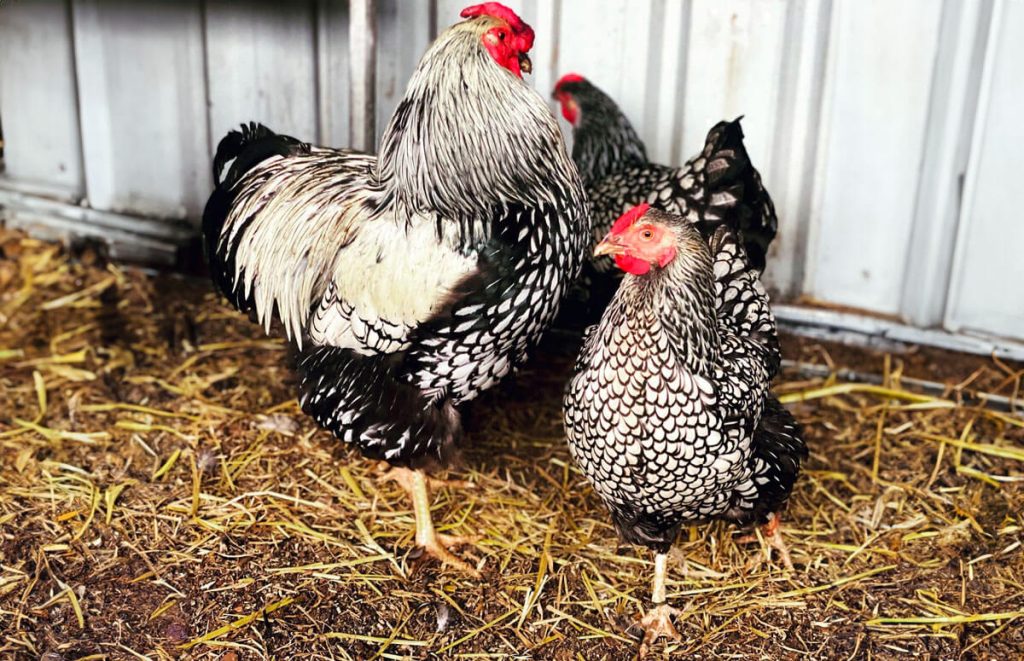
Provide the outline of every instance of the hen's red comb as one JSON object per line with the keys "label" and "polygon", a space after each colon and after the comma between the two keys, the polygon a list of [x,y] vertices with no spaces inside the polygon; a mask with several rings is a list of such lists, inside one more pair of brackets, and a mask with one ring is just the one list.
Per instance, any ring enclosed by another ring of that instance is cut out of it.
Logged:
{"label": "hen's red comb", "polygon": [[587,80],[579,74],[575,73],[567,73],[561,77],[555,85],[555,89],[558,90],[565,84],[577,82],[584,82]]}
{"label": "hen's red comb", "polygon": [[650,204],[644,203],[634,207],[626,212],[615,221],[610,233],[614,235],[621,233],[634,224],[638,220],[645,215],[650,208]]}
{"label": "hen's red comb", "polygon": [[467,7],[461,11],[460,16],[467,19],[483,15],[491,16],[507,22],[515,35],[520,36],[519,50],[528,51],[532,47],[534,39],[534,33],[531,27],[523,21],[514,11],[498,2],[487,2]]}

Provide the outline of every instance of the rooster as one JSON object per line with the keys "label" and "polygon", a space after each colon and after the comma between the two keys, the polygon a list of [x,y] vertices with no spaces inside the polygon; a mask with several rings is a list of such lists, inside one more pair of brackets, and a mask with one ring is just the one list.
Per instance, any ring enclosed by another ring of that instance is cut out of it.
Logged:
{"label": "rooster", "polygon": [[779,531],[777,513],[786,501],[807,452],[799,425],[768,390],[781,362],[775,326],[765,291],[734,230],[722,225],[706,240],[689,220],[641,204],[620,217],[593,254],[611,256],[626,275],[598,324],[588,330],[564,399],[564,423],[571,454],[610,511],[620,535],[626,542],[647,546],[656,552],[652,610],[640,621],[646,631],[644,645],[664,634],[678,639],[665,598],[666,554],[682,524],[718,518],[765,524],[765,537],[789,569],[793,566]]}
{"label": "rooster", "polygon": [[542,98],[521,79],[529,70],[534,31],[507,7],[491,2],[463,9],[463,21],[444,31],[423,55],[383,135],[378,156],[312,146],[253,123],[227,135],[219,145],[213,165],[217,186],[205,209],[203,230],[213,278],[225,297],[268,330],[276,319],[296,348],[301,408],[322,426],[369,458],[384,460],[394,467],[388,474],[409,491],[414,505],[417,544],[445,563],[475,574],[475,569],[448,550],[458,540],[436,533],[430,517],[427,470],[448,464],[462,433],[457,406],[495,384],[523,361],[556,314],[560,299],[579,272],[589,240],[590,220],[584,189],[552,114]]}
{"label": "rooster", "polygon": [[[683,217],[697,226],[703,236],[709,238],[718,226],[725,224],[737,229],[751,265],[759,271],[765,268],[767,250],[776,233],[777,219],[773,204],[746,152],[739,120],[718,123],[709,131],[703,150],[680,168],[650,163],[643,143],[625,115],[609,96],[578,74],[565,74],[556,85],[552,95],[559,101],[563,115],[573,128],[573,156],[590,197],[593,213],[593,243],[605,236],[618,216],[633,205],[647,202],[654,207]],[[619,278],[609,258],[597,256],[586,269],[583,283],[586,293],[574,292],[579,316],[594,322],[617,289]]]}

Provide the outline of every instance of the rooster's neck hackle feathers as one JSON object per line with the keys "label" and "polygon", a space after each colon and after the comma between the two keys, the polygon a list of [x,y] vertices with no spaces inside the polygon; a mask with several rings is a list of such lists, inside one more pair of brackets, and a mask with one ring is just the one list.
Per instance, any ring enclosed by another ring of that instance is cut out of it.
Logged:
{"label": "rooster's neck hackle feathers", "polygon": [[481,43],[480,35],[498,19],[483,16],[458,24],[441,34],[422,58],[407,87],[407,91],[383,135],[379,156],[378,177],[390,203],[400,216],[418,213],[437,213],[458,221],[464,232],[464,244],[488,239],[489,226],[479,220],[490,217],[494,209],[514,204],[563,206],[560,195],[582,203],[584,193],[551,111],[534,90],[494,62]]}

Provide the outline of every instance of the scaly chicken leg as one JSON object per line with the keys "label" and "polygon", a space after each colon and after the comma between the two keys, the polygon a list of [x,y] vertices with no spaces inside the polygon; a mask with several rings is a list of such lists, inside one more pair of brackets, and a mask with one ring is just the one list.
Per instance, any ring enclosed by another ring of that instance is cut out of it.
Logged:
{"label": "scaly chicken leg", "polygon": [[449,551],[450,547],[462,544],[471,544],[477,540],[473,537],[449,535],[436,532],[431,518],[429,487],[449,486],[466,488],[471,484],[464,481],[447,481],[429,477],[421,470],[394,467],[382,476],[383,480],[396,482],[403,487],[412,499],[416,525],[416,543],[425,553],[434,557],[442,563],[453,567],[474,577],[479,577],[480,573],[470,564]]}
{"label": "scaly chicken leg", "polygon": [[[772,513],[767,522],[761,528],[764,539],[767,545],[766,554],[769,561],[771,560],[771,550],[773,549],[777,551],[784,567],[791,572],[795,571],[789,551],[788,547],[785,543],[780,530],[780,518],[778,514]],[[759,541],[757,534],[751,534],[740,537],[735,541],[738,543],[749,543]]]}
{"label": "scaly chicken leg", "polygon": [[637,622],[645,631],[640,650],[640,657],[645,656],[649,646],[659,638],[664,637],[677,641],[681,638],[671,619],[673,615],[677,615],[679,611],[666,603],[666,590],[665,585],[667,570],[667,553],[658,553],[655,558],[655,570],[652,593],[652,602],[654,606]]}

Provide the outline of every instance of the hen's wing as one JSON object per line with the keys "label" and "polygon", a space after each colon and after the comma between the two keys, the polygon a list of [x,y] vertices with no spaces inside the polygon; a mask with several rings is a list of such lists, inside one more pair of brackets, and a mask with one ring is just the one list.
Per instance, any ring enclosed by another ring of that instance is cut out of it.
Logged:
{"label": "hen's wing", "polygon": [[761,412],[770,382],[779,369],[780,355],[774,319],[769,306],[768,298],[755,267],[751,265],[734,232],[724,227],[719,227],[712,236],[709,244],[713,258],[718,325],[721,341],[721,371],[717,378],[721,392],[721,403],[729,417],[746,419],[756,424]]}
{"label": "hen's wing", "polygon": [[711,239],[716,287],[717,314],[722,340],[721,370],[716,376],[721,396],[721,406],[733,423],[739,425],[750,439],[750,456],[751,481],[733,494],[734,513],[741,522],[752,518],[763,521],[769,513],[777,511],[786,501],[798,474],[800,462],[808,456],[800,425],[769,391],[770,382],[779,369],[781,359],[774,319],[756,268],[749,261],[734,233],[720,227]]}
{"label": "hen's wing", "polygon": [[713,259],[713,271],[715,280],[717,315],[720,326],[729,333],[761,347],[770,365],[769,370],[773,377],[779,366],[780,356],[776,326],[768,295],[761,281],[758,269],[752,264],[734,232],[724,227],[719,227],[710,239],[709,246]]}

